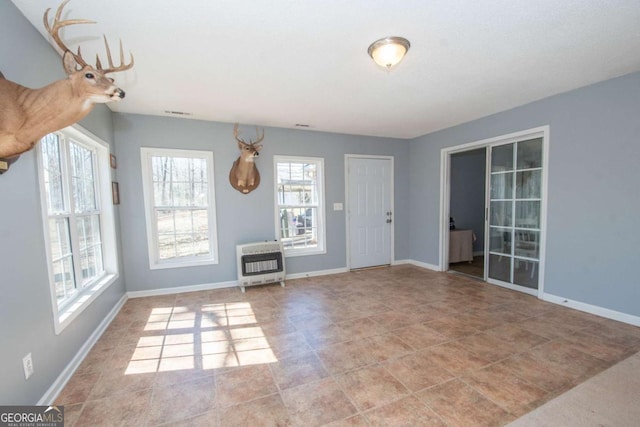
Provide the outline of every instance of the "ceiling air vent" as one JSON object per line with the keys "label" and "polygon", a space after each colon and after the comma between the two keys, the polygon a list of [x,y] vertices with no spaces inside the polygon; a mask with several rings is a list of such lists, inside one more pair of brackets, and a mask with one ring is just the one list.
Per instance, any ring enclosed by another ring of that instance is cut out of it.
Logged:
{"label": "ceiling air vent", "polygon": [[165,110],[164,112],[167,114],[171,115],[184,116],[190,116],[191,114],[191,113],[179,111],[175,111]]}

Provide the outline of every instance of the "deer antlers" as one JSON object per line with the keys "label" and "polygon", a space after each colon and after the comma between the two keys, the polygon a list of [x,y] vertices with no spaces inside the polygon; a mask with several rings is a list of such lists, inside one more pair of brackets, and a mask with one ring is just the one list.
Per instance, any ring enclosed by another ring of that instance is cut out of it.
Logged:
{"label": "deer antlers", "polygon": [[237,141],[245,145],[259,145],[264,138],[264,127],[262,130],[262,134],[260,135],[257,125],[256,128],[256,133],[258,138],[255,142],[249,139],[249,143],[245,142],[242,138],[239,137],[238,123],[237,122],[234,126],[234,136]]}
{"label": "deer antlers", "polygon": [[[70,0],[66,0],[61,3],[56,12],[53,22],[53,26],[50,26],[48,15],[50,8],[46,10],[43,19],[45,28],[50,35],[63,52],[69,51],[79,65],[83,67],[88,65],[82,57],[79,46],[76,54],[67,47],[60,37],[59,33],[60,29],[68,25],[81,24],[85,24],[96,23],[94,21],[83,19],[61,20],[62,11],[65,6]],[[133,55],[130,52],[130,63],[126,64],[124,58],[124,54],[122,46],[122,42],[120,39],[120,66],[114,66],[106,36],[103,35],[106,49],[109,68],[103,69],[98,55],[96,55],[96,69],[104,74],[120,71],[124,71],[133,67],[134,63]]]}

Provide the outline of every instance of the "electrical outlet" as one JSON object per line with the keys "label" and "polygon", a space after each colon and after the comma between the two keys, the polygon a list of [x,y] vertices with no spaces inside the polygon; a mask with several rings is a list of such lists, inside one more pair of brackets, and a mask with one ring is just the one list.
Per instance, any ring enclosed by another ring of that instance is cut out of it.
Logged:
{"label": "electrical outlet", "polygon": [[23,365],[25,377],[27,380],[34,372],[34,370],[31,352],[24,357],[23,358]]}

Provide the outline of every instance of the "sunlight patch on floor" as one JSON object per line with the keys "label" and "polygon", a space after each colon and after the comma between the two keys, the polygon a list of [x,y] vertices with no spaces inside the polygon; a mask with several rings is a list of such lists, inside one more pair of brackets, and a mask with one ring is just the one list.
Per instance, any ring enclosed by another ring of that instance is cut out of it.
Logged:
{"label": "sunlight patch on floor", "polygon": [[244,302],[231,303],[204,304],[196,308],[190,307],[160,307],[152,309],[126,369],[125,375],[186,370],[206,370],[277,362],[278,361],[262,329],[259,325],[250,303]]}

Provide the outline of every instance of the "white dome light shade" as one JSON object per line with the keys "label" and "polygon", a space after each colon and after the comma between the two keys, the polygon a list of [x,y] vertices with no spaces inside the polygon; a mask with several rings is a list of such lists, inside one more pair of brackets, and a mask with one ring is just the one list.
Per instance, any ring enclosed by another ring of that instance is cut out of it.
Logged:
{"label": "white dome light shade", "polygon": [[388,70],[399,63],[403,58],[409,49],[410,45],[409,41],[407,39],[400,37],[388,37],[376,41],[369,46],[368,53],[377,64]]}

